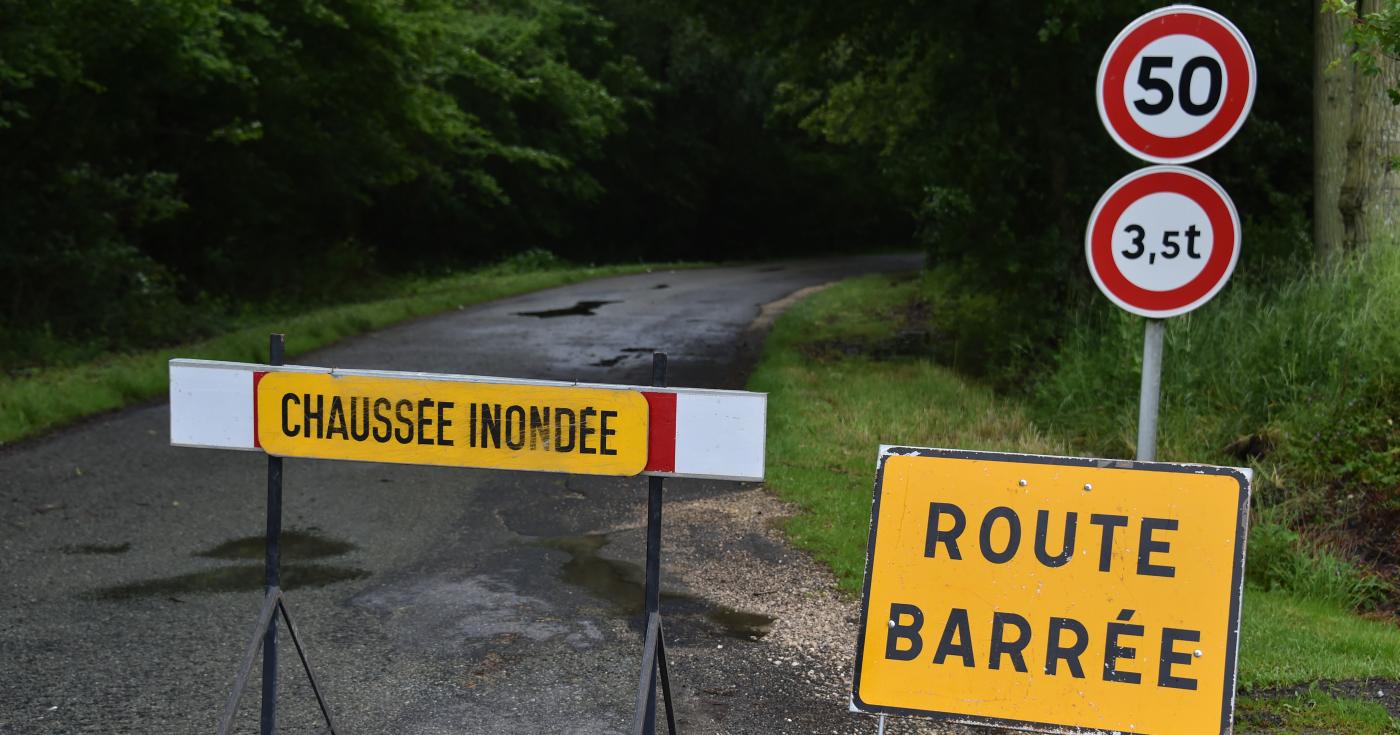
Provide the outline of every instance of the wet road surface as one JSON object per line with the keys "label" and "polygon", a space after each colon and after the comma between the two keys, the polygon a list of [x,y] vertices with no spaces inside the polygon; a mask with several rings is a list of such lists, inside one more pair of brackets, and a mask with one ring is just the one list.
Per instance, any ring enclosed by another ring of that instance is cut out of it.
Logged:
{"label": "wet road surface", "polygon": [[[629,724],[640,653],[641,526],[645,505],[645,480],[481,471],[286,459],[284,581],[293,614],[343,731],[351,733],[613,733]],[[213,733],[259,606],[266,461],[260,454],[169,447],[167,405],[153,405],[110,415],[0,453],[0,733]],[[740,388],[759,344],[750,326],[761,307],[800,289],[865,272],[911,269],[919,262],[907,256],[873,256],[626,276],[544,291],[405,324],[296,359],[298,364],[645,384],[653,349],[669,352],[672,386]],[[871,723],[772,663],[764,639],[776,620],[759,612],[723,605],[670,579],[664,609],[675,654],[683,731],[741,733],[872,732]],[[317,732],[318,714],[284,635],[280,712],[284,732]],[[668,504],[752,490],[737,483],[671,480],[667,486]],[[257,731],[257,675],[241,706],[238,732]],[[754,542],[758,557],[791,553],[760,540]]]}

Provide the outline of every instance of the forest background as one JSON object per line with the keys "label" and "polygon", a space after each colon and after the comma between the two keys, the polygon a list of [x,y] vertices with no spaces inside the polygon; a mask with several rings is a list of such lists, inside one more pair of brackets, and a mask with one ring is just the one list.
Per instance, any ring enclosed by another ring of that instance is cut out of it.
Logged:
{"label": "forest background", "polygon": [[[924,250],[930,267],[901,303],[881,306],[915,324],[917,354],[1025,403],[1044,429],[1067,438],[1066,451],[1130,457],[1140,322],[1115,311],[1094,289],[1081,260],[1083,222],[1102,191],[1141,164],[1111,143],[1095,113],[1093,83],[1103,50],[1126,22],[1162,3],[1127,0],[937,2],[808,0],[0,0],[0,414],[38,413],[55,392],[44,375],[227,333],[261,317],[391,297],[413,284],[497,262],[495,274],[581,263],[730,259],[898,249]],[[1372,574],[1400,565],[1400,276],[1395,234],[1400,148],[1396,59],[1400,54],[1400,4],[1389,0],[1219,0],[1210,6],[1235,21],[1253,45],[1260,74],[1254,110],[1236,139],[1198,166],[1230,191],[1244,219],[1245,248],[1229,290],[1169,332],[1164,457],[1256,466],[1265,542],[1315,550],[1261,583],[1281,584],[1324,550],[1367,565],[1364,575],[1344,571],[1347,604],[1372,607],[1394,597]],[[5,435],[14,438],[93,410],[80,407]],[[146,378],[126,398],[159,392]]]}

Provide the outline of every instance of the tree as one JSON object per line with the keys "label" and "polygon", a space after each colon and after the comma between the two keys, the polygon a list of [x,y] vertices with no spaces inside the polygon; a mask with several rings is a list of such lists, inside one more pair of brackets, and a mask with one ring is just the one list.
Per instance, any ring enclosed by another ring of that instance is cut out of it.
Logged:
{"label": "tree", "polygon": [[1393,0],[1327,0],[1316,19],[1314,67],[1314,242],[1321,258],[1372,244],[1394,229],[1400,212],[1400,117],[1395,106],[1400,103],[1400,3]]}
{"label": "tree", "polygon": [[[757,52],[777,59],[784,78],[775,102],[780,115],[825,141],[869,152],[898,202],[915,218],[931,263],[951,272],[956,303],[935,305],[938,326],[962,367],[980,367],[1043,358],[1066,323],[1065,311],[1094,295],[1081,257],[1083,228],[1095,201],[1112,182],[1140,165],[1107,136],[1094,106],[1094,81],[1105,48],[1129,20],[1161,4],[1150,0],[985,0],[978,2],[883,0],[855,3],[844,0],[705,0],[708,16],[731,37],[747,37]],[[1261,56],[1259,92],[1249,122],[1231,144],[1199,165],[1225,186],[1247,217],[1252,237],[1246,258],[1262,260],[1309,247],[1304,233],[1311,180],[1306,166],[1311,90],[1296,81],[1308,73],[1310,28],[1286,21],[1289,12],[1299,16],[1317,0],[1220,0],[1212,6],[1238,24]]]}

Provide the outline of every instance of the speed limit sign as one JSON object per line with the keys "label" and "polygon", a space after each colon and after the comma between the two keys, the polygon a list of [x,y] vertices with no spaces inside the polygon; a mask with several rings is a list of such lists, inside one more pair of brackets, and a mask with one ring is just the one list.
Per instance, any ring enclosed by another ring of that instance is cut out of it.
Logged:
{"label": "speed limit sign", "polygon": [[1242,125],[1252,104],[1256,85],[1256,69],[1252,51],[1241,31],[1219,13],[1193,6],[1172,6],[1147,13],[1129,24],[1110,45],[1100,65],[1096,90],[1099,114],[1109,133],[1118,144],[1137,157],[1155,163],[1185,163],[1202,158],[1224,145]]}
{"label": "speed limit sign", "polygon": [[1151,166],[1120,179],[1102,197],[1092,213],[1085,236],[1085,252],[1092,277],[1103,293],[1119,307],[1144,317],[1160,319],[1186,313],[1205,303],[1222,288],[1232,273],[1240,252],[1241,232],[1238,214],[1228,195],[1214,180],[1192,169],[1178,166]]}

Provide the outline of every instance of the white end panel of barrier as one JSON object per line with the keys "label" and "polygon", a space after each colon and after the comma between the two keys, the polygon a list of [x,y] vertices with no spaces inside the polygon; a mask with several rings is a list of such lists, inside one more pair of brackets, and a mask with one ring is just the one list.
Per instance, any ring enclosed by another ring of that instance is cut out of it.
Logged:
{"label": "white end panel of barrier", "polygon": [[219,367],[211,365],[180,365],[171,363],[170,371],[171,444],[181,446],[249,450],[254,450],[254,372],[244,367]]}
{"label": "white end panel of barrier", "polygon": [[764,477],[765,455],[766,396],[761,394],[722,394],[686,393],[683,389],[677,391],[676,422],[675,475],[759,482]]}

